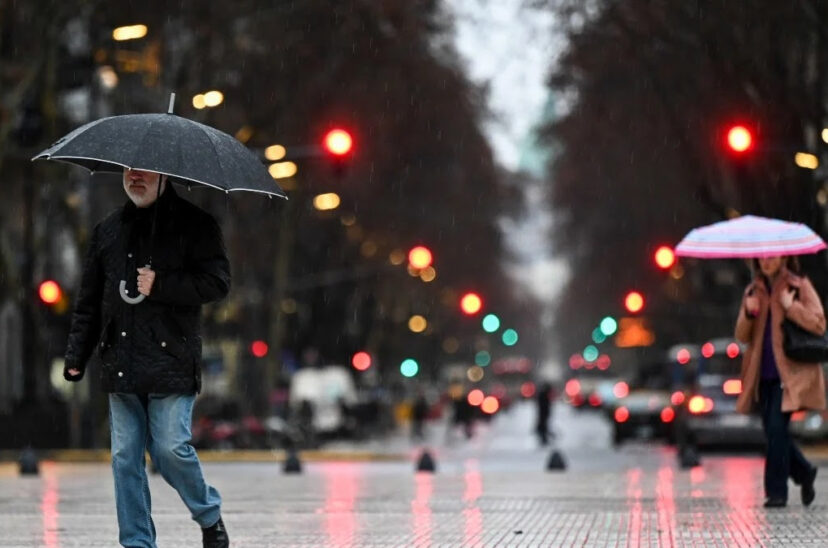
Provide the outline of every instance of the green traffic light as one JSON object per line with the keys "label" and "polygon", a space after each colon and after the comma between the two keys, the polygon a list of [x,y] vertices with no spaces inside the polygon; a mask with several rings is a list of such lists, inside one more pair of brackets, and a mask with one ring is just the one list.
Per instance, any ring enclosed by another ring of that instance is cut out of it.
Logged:
{"label": "green traffic light", "polygon": [[489,365],[491,361],[491,356],[489,352],[484,350],[478,352],[475,356],[475,364],[481,367],[484,367]]}
{"label": "green traffic light", "polygon": [[418,364],[416,360],[408,358],[403,361],[400,366],[400,371],[403,376],[410,378],[416,376],[419,370]]}
{"label": "green traffic light", "polygon": [[600,331],[607,337],[611,336],[616,332],[618,327],[617,322],[613,317],[607,316],[601,321],[600,326]]}
{"label": "green traffic light", "polygon": [[592,335],[592,340],[597,344],[603,343],[606,339],[606,334],[599,328],[597,328],[593,330]]}
{"label": "green traffic light", "polygon": [[500,320],[496,315],[492,314],[488,314],[483,318],[482,322],[482,326],[485,332],[492,333],[498,330],[500,326]]}
{"label": "green traffic light", "polygon": [[588,345],[583,352],[583,358],[588,362],[592,362],[596,360],[599,356],[599,352],[597,348],[593,345]]}
{"label": "green traffic light", "polygon": [[512,346],[516,344],[518,340],[518,333],[513,329],[508,329],[503,332],[502,339],[503,344],[507,346]]}

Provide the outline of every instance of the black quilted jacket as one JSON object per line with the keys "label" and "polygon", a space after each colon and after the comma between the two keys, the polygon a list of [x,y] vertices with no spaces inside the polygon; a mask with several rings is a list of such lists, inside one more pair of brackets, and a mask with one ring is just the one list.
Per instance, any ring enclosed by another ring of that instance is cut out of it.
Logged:
{"label": "black quilted jacket", "polygon": [[[201,389],[201,366],[200,305],[223,298],[230,289],[230,272],[219,226],[210,215],[178,196],[170,184],[156,203],[147,208],[136,208],[131,201],[99,223],[94,229],[84,263],[82,280],[73,315],[65,358],[64,378],[78,381],[83,375],[72,377],[66,371],[71,368],[84,372],[93,352],[99,357],[103,387],[108,392],[143,393],[194,393]],[[119,280],[126,280],[128,295],[137,296],[137,269],[150,261],[157,275],[148,298],[136,305],[126,304],[118,293]],[[158,208],[154,245],[149,249],[153,208]]]}

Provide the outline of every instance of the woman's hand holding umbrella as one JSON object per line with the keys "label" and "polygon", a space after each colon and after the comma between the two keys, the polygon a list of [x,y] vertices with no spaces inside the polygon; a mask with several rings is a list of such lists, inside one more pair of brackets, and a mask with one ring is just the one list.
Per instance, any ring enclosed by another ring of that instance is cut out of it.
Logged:
{"label": "woman's hand holding umbrella", "polygon": [[783,292],[780,297],[780,302],[784,310],[788,310],[793,303],[796,293],[794,288],[788,286]]}
{"label": "woman's hand holding umbrella", "polygon": [[754,318],[758,315],[759,309],[759,299],[754,295],[750,295],[745,298],[745,312],[749,317]]}

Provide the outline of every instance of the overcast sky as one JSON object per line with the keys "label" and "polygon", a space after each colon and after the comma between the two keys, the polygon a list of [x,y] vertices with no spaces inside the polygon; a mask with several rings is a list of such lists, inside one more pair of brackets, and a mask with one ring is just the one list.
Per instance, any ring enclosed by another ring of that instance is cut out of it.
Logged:
{"label": "overcast sky", "polygon": [[[552,62],[561,48],[562,40],[554,35],[551,13],[523,7],[525,0],[445,0],[456,19],[456,46],[467,67],[469,78],[478,83],[487,83],[489,90],[489,105],[494,117],[484,127],[498,162],[509,170],[520,168],[521,148],[533,126],[538,123],[541,111],[548,98],[545,80]],[[563,264],[552,256],[547,237],[551,221],[550,213],[542,208],[542,189],[535,186],[526,186],[527,203],[532,205],[526,218],[517,223],[507,222],[502,224],[509,243],[522,263],[511,271],[514,278],[528,287],[539,297],[548,302],[552,301],[564,280],[566,270]]]}

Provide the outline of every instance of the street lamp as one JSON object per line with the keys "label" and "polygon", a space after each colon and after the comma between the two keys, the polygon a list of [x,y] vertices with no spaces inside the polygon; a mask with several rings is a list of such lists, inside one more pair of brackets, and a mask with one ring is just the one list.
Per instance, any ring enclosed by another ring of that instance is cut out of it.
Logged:
{"label": "street lamp", "polygon": [[200,110],[206,108],[211,108],[220,105],[224,100],[224,96],[222,92],[216,90],[212,90],[204,93],[195,95],[192,100],[193,107]]}
{"label": "street lamp", "polygon": [[124,41],[142,38],[146,35],[148,30],[146,25],[140,24],[118,27],[113,30],[112,35],[113,39],[117,41]]}
{"label": "street lamp", "polygon": [[427,320],[421,315],[414,315],[410,317],[408,322],[408,326],[411,331],[415,333],[419,333],[424,332],[427,327]]}
{"label": "street lamp", "polygon": [[265,148],[264,154],[266,159],[272,161],[278,161],[283,159],[286,155],[286,148],[281,145],[275,144]]}
{"label": "street lamp", "polygon": [[801,168],[814,170],[818,168],[819,164],[819,160],[815,155],[808,153],[801,152],[797,152],[794,158],[795,164]]}
{"label": "street lamp", "polygon": [[325,193],[316,196],[313,201],[314,208],[321,211],[336,209],[340,204],[340,197],[335,193]]}

